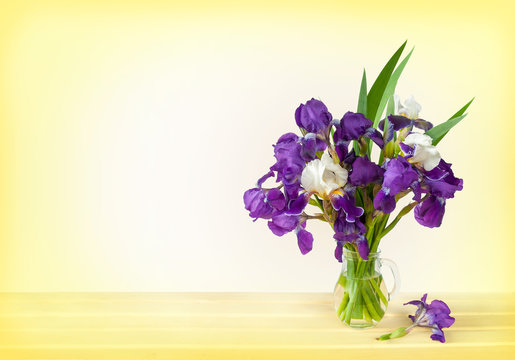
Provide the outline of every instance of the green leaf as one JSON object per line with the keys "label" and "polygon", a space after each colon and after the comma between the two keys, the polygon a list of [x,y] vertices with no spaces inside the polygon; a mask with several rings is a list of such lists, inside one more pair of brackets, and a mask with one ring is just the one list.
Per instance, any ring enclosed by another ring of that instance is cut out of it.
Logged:
{"label": "green leaf", "polygon": [[386,334],[382,335],[381,336],[376,339],[382,341],[389,340],[391,336],[391,333]]}
{"label": "green leaf", "polygon": [[311,205],[315,206],[319,208],[323,211],[323,207],[322,206],[319,202],[318,200],[311,198],[310,198],[308,202]]}
{"label": "green leaf", "polygon": [[358,101],[358,105],[357,110],[358,113],[366,114],[367,108],[367,87],[366,72],[364,68],[363,72],[360,90]]}
{"label": "green leaf", "polygon": [[406,328],[402,327],[395,330],[391,333],[390,339],[403,337],[403,336],[407,335]]}
{"label": "green leaf", "polygon": [[460,116],[463,115],[468,108],[474,100],[476,98],[474,97],[456,113],[452,116],[449,120]]}
{"label": "green leaf", "polygon": [[440,124],[425,132],[426,135],[430,136],[433,140],[433,145],[435,145],[446,135],[449,130],[457,124],[464,118],[465,118],[467,114],[465,114],[454,118],[452,118],[441,124]]}
{"label": "green leaf", "polygon": [[406,332],[406,328],[402,327],[395,330],[391,333],[387,334],[385,334],[377,338],[377,340],[381,340],[381,341],[398,338],[402,337],[408,334],[408,332]]}
{"label": "green leaf", "polygon": [[378,76],[371,88],[368,94],[367,99],[367,110],[366,117],[371,120],[375,119],[381,100],[381,99],[399,59],[406,45],[407,41],[405,41],[401,46],[394,54],[387,63]]}
{"label": "green leaf", "polygon": [[[448,121],[463,115],[475,98],[473,98],[465,105],[448,120]],[[446,132],[436,139],[433,140],[433,145],[435,145],[436,146],[443,138],[447,133],[448,131]]]}
{"label": "green leaf", "polygon": [[369,119],[374,122],[373,127],[376,128],[379,122],[384,109],[385,109],[387,103],[391,97],[393,97],[398,80],[404,69],[414,50],[414,47],[405,58],[401,62],[395,70],[390,78],[382,96],[374,119]]}
{"label": "green leaf", "polygon": [[391,95],[388,100],[388,102],[386,116],[391,115],[395,112],[395,107],[394,94],[391,94]]}
{"label": "green leaf", "polygon": [[[358,102],[357,112],[359,113],[366,114],[367,110],[367,85],[366,72],[364,68],[363,72],[359,95]],[[353,141],[353,146],[355,153],[355,154],[359,154],[360,150],[359,145],[357,141]]]}

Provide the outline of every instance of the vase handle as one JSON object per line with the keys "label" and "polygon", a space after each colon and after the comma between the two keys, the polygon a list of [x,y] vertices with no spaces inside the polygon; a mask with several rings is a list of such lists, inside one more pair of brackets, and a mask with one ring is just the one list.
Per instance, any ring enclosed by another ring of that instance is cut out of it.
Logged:
{"label": "vase handle", "polygon": [[393,287],[391,291],[389,291],[389,300],[396,296],[399,291],[401,283],[399,272],[397,266],[392,260],[385,258],[381,258],[381,263],[384,265],[388,266],[388,267],[392,273],[394,281]]}

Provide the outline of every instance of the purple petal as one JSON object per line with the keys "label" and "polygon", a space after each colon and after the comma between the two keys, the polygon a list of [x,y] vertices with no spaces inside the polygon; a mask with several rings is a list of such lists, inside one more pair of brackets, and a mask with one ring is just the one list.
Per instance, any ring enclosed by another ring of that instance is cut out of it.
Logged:
{"label": "purple petal", "polygon": [[449,327],[454,324],[455,320],[453,317],[449,316],[450,310],[446,303],[440,300],[433,300],[427,308],[427,316],[431,324],[436,324],[441,328],[445,328]]}
{"label": "purple petal", "polygon": [[384,146],[384,142],[382,134],[376,129],[372,128],[369,128],[363,136],[368,138],[370,139],[382,149]]}
{"label": "purple petal", "polygon": [[326,132],[332,120],[332,116],[323,102],[315,99],[311,99],[304,104],[301,104],[296,110],[295,115],[295,119],[297,124],[300,128],[304,129],[308,132],[313,133],[320,133],[322,134]]}
{"label": "purple petal", "polygon": [[419,300],[413,300],[403,304],[404,305],[414,305],[418,306],[423,304],[425,303]]}
{"label": "purple petal", "polygon": [[412,157],[414,154],[414,148],[401,142],[399,145],[402,151],[406,156],[404,157],[407,158]]}
{"label": "purple petal", "polygon": [[254,188],[246,191],[243,196],[245,207],[249,212],[250,217],[257,219],[258,218],[267,219],[271,218],[274,210],[266,201],[266,196],[262,190],[258,188]]}
{"label": "purple petal", "polygon": [[426,304],[427,296],[428,294],[426,293],[422,296],[421,301],[425,304],[423,305],[428,305]]}
{"label": "purple petal", "polygon": [[352,165],[357,158],[354,149],[351,149],[351,151],[347,153],[344,157],[340,157],[340,159],[343,159],[343,163],[347,164],[348,165]]}
{"label": "purple petal", "polygon": [[335,125],[336,129],[334,135],[335,143],[342,141],[357,140],[366,133],[367,129],[371,127],[373,123],[362,114],[360,113],[354,113],[349,111],[344,115],[339,124]]}
{"label": "purple petal", "polygon": [[271,221],[268,222],[268,226],[273,233],[278,236],[281,236],[292,231],[297,227],[299,220],[297,216],[289,216],[284,214],[280,214],[273,217]]}
{"label": "purple petal", "polygon": [[359,234],[355,233],[345,234],[340,232],[336,232],[333,236],[334,239],[338,241],[342,244],[349,242],[353,242],[355,240],[359,238]]}
{"label": "purple petal", "polygon": [[445,337],[443,332],[438,326],[435,326],[431,327],[433,334],[430,336],[432,340],[439,341],[442,343],[446,342],[445,341]]}
{"label": "purple petal", "polygon": [[358,252],[361,258],[365,260],[368,260],[368,256],[370,252],[369,245],[368,247],[368,242],[365,236],[363,235],[362,234],[356,242],[356,244],[358,248]]}
{"label": "purple petal", "polygon": [[427,131],[434,127],[433,126],[432,123],[422,119],[417,119],[413,120],[413,125],[418,128],[423,130],[426,131]]}
{"label": "purple petal", "polygon": [[269,178],[274,176],[274,172],[272,171],[270,171],[267,173],[259,179],[258,179],[257,183],[257,187],[261,188],[263,183]]}
{"label": "purple petal", "polygon": [[440,313],[449,314],[451,313],[450,309],[446,303],[440,300],[433,300],[429,306],[428,304],[428,309],[430,309]]}
{"label": "purple petal", "polygon": [[334,252],[335,259],[336,258],[340,263],[342,262],[343,250],[343,245],[339,242],[338,241]]}
{"label": "purple petal", "polygon": [[[412,124],[412,120],[406,117],[399,115],[389,115],[388,118],[389,123],[393,128],[394,132],[409,126]],[[379,122],[378,126],[383,132],[384,130],[384,126],[385,120],[383,119]]]}
{"label": "purple petal", "polygon": [[346,215],[344,211],[339,211],[336,219],[334,224],[334,228],[335,232],[339,232],[345,234],[350,234],[354,233],[358,234],[362,234],[366,233],[366,228],[362,222],[358,220],[349,223],[346,219]]}
{"label": "purple petal", "polygon": [[297,198],[299,193],[302,189],[300,184],[300,180],[290,184],[284,184],[284,192],[287,199],[287,203],[289,201]]}
{"label": "purple petal", "polygon": [[455,177],[451,168],[451,164],[447,163],[442,159],[437,167],[424,173],[424,182],[430,190],[431,194],[446,199],[454,197],[454,193],[463,189],[463,180]]}
{"label": "purple petal", "polygon": [[348,149],[349,141],[342,141],[336,142],[335,140],[335,149],[339,159],[345,159],[349,153]]}
{"label": "purple petal", "polygon": [[376,195],[374,199],[374,208],[377,210],[381,211],[385,214],[387,214],[391,213],[395,209],[396,205],[395,197],[389,194],[389,189],[383,187]]}
{"label": "purple petal", "polygon": [[413,200],[418,202],[421,200],[422,190],[419,181],[416,181],[410,185],[411,188],[414,194],[413,198],[412,198]]}
{"label": "purple petal", "polygon": [[388,161],[384,175],[383,187],[386,187],[390,189],[390,195],[395,195],[402,191],[406,190],[412,183],[418,180],[418,173],[412,168],[410,163],[402,156],[398,156],[396,159],[392,159]]}
{"label": "purple petal", "polygon": [[358,186],[365,186],[371,183],[376,182],[381,182],[384,174],[385,170],[373,162],[368,160],[368,158],[364,157],[358,157],[352,165],[352,172],[349,178],[351,184]]}
{"label": "purple petal", "polygon": [[341,195],[336,193],[331,196],[331,202],[334,208],[334,209],[338,210],[342,209],[345,213],[347,222],[355,222],[359,217],[363,215],[364,211],[363,208],[356,206],[355,199],[353,195],[347,192],[343,195]]}
{"label": "purple petal", "polygon": [[291,201],[286,212],[286,214],[291,215],[300,215],[308,204],[311,193],[305,192],[301,194],[300,194],[297,199]]}
{"label": "purple petal", "polygon": [[297,233],[298,245],[301,252],[304,255],[311,251],[312,250],[313,242],[313,237],[311,233],[306,230],[302,228],[300,228]]}
{"label": "purple petal", "polygon": [[277,161],[270,169],[277,172],[277,182],[281,181],[285,185],[292,184],[298,181],[305,166],[305,162],[301,155],[301,145],[299,142],[299,138],[296,134],[290,133],[286,133],[280,137],[274,147],[274,155]]}
{"label": "purple petal", "polygon": [[312,133],[307,133],[304,137],[300,139],[301,146],[301,150],[300,152],[301,156],[304,160],[308,162],[313,160],[317,158],[316,152],[320,151],[324,151],[327,146],[323,140],[317,138],[316,134]]}
{"label": "purple petal", "polygon": [[275,209],[279,211],[283,210],[286,204],[286,200],[284,195],[280,190],[276,188],[272,188],[267,192],[266,197],[267,200],[270,205]]}
{"label": "purple petal", "polygon": [[414,215],[417,222],[422,225],[431,228],[438,227],[441,225],[445,211],[445,199],[441,198],[431,195],[425,200],[421,203],[416,206],[414,211]]}

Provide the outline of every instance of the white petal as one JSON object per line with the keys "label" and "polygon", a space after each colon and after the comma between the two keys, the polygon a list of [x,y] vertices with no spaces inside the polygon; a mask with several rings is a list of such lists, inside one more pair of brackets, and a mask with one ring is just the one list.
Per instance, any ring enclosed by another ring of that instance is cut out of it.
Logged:
{"label": "white petal", "polygon": [[343,168],[338,164],[334,163],[333,159],[326,153],[324,153],[321,159],[316,159],[308,163],[304,169],[301,176],[301,186],[307,191],[316,193],[322,196],[328,196],[333,191],[345,185],[347,181],[348,174],[347,170]]}
{"label": "white petal", "polygon": [[414,98],[412,94],[408,99],[405,100],[404,104],[404,108],[406,116],[411,119],[417,119],[421,110],[421,106]]}
{"label": "white petal", "polygon": [[403,105],[401,103],[399,95],[395,94],[394,95],[394,114],[400,115],[399,114],[399,109],[403,107]]}
{"label": "white petal", "polygon": [[435,168],[440,163],[441,157],[438,151],[435,146],[420,146],[420,145],[415,148],[414,156],[409,161],[413,163],[418,163],[422,165],[427,172]]}
{"label": "white petal", "polygon": [[322,163],[319,159],[315,159],[307,164],[302,173],[301,178],[301,184],[304,189],[309,192],[317,192],[317,193],[321,190],[321,186],[322,176],[326,166]]}
{"label": "white petal", "polygon": [[332,191],[344,186],[347,182],[348,175],[348,171],[340,166],[339,164],[335,163],[331,157],[325,152],[322,157],[322,161],[324,162],[326,170],[324,173],[324,179],[329,185]]}
{"label": "white petal", "polygon": [[432,144],[433,139],[429,136],[424,134],[418,133],[412,133],[407,136],[403,142],[405,144],[409,146],[419,145],[424,146],[431,146]]}

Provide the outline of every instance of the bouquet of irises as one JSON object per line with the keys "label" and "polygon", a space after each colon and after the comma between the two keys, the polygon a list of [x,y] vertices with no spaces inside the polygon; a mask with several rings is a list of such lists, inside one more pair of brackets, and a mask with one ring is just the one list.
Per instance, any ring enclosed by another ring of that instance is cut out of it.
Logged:
{"label": "bouquet of irises", "polygon": [[[257,186],[244,192],[244,203],[252,218],[268,220],[268,228],[278,237],[294,231],[300,252],[306,254],[312,250],[314,240],[306,225],[310,219],[326,222],[334,229],[335,257],[341,263],[344,252],[351,254],[346,273],[342,274],[338,282],[346,291],[336,309],[341,320],[348,324],[354,319],[370,319],[378,321],[382,318],[388,300],[382,285],[382,278],[374,276],[375,266],[368,257],[376,253],[381,239],[391,231],[401,219],[413,209],[416,221],[425,227],[438,227],[442,223],[446,201],[463,188],[463,180],[455,177],[450,164],[442,159],[437,146],[448,131],[465,117],[465,112],[472,100],[446,121],[436,126],[419,117],[421,107],[412,96],[403,102],[394,94],[398,79],[413,51],[399,62],[406,43],[404,43],[390,59],[369,90],[364,70],[356,112],[347,111],[341,119],[334,118],[323,101],[312,99],[301,105],[295,110],[295,120],[302,134],[288,133],[282,135],[274,146],[275,163],[257,182]],[[406,205],[395,211],[400,200],[410,195],[411,199]],[[267,188],[264,182],[275,177],[275,185]]]}

